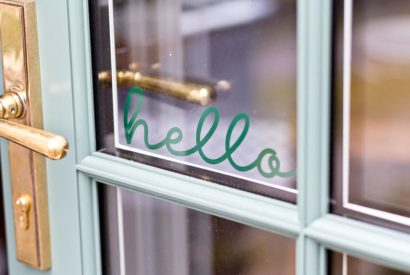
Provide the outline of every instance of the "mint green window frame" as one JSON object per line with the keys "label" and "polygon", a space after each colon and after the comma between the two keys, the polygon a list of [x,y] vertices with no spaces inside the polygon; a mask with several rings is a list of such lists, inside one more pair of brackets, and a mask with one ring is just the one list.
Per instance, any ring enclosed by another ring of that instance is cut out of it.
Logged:
{"label": "mint green window frame", "polygon": [[[51,1],[37,0],[45,128],[66,135],[72,144],[69,156],[61,162],[47,162],[53,267],[47,274],[101,274],[101,265],[98,211],[97,181],[165,199],[207,213],[222,217],[296,239],[296,269],[298,275],[327,274],[326,250],[331,249],[404,271],[410,271],[410,235],[338,216],[329,213],[329,170],[330,100],[331,90],[330,86],[331,22],[331,0],[298,0],[298,84],[297,88],[298,120],[298,204],[294,205],[217,185],[208,182],[96,152],[94,122],[90,39],[87,0],[57,0]],[[12,222],[7,222],[7,233],[10,274],[42,274],[15,261],[14,233]],[[11,194],[8,175],[4,171],[3,185],[5,203],[6,221],[12,221]],[[1,141],[2,170],[8,171],[7,143]],[[63,92],[53,94],[52,87]],[[56,117],[48,114],[65,113]],[[64,86],[55,88],[55,82]]]}

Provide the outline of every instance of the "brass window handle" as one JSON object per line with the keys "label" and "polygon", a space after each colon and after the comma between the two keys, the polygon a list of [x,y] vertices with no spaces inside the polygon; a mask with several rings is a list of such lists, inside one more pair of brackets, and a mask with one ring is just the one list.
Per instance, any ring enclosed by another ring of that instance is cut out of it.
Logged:
{"label": "brass window handle", "polygon": [[25,93],[9,92],[0,97],[0,136],[8,140],[18,144],[43,155],[51,159],[56,160],[63,158],[67,153],[69,147],[68,142],[64,137],[43,130],[6,120],[12,118],[17,118],[21,117],[26,113],[25,106],[26,101],[23,97]]}

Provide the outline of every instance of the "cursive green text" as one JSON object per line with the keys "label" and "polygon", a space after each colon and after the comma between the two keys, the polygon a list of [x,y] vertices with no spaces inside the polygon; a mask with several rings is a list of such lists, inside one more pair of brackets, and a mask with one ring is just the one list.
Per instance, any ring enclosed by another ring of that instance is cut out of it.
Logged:
{"label": "cursive green text", "polygon": [[[207,108],[202,114],[198,122],[195,139],[197,143],[192,147],[185,150],[176,150],[173,146],[181,142],[183,138],[183,133],[181,129],[177,127],[173,127],[168,131],[166,136],[159,143],[150,143],[149,138],[149,127],[146,121],[138,117],[141,110],[144,96],[142,89],[138,87],[132,87],[127,95],[124,108],[124,125],[126,141],[130,144],[137,128],[141,127],[143,131],[143,137],[145,145],[149,150],[156,150],[165,146],[170,153],[175,156],[186,156],[198,153],[204,161],[210,164],[218,164],[226,160],[231,164],[234,169],[244,172],[256,168],[263,177],[270,178],[277,176],[282,177],[291,177],[297,175],[295,170],[284,172],[280,171],[280,161],[277,156],[276,151],[271,148],[266,148],[261,151],[255,160],[247,165],[239,165],[232,157],[233,153],[237,150],[244,140],[249,130],[250,124],[249,115],[242,113],[236,115],[228,127],[225,142],[225,153],[219,157],[213,159],[205,154],[203,148],[213,136],[219,124],[220,114],[217,108],[213,106]],[[234,139],[231,137],[234,130],[242,120],[243,126],[239,136]],[[129,119],[130,106],[133,96],[137,96],[137,106]],[[207,131],[203,131],[204,125],[209,116],[213,118],[211,126]],[[263,159],[267,159],[267,167],[262,167]]]}

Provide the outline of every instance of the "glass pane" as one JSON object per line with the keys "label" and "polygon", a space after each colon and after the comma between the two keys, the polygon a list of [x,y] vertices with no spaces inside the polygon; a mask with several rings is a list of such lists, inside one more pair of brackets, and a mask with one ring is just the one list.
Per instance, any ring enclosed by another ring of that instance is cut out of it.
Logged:
{"label": "glass pane", "polygon": [[335,196],[338,201],[338,211],[346,213],[357,212],[373,217],[371,221],[384,220],[408,230],[410,223],[410,149],[410,107],[409,79],[410,69],[410,2],[405,0],[390,0],[374,1],[367,0],[363,1],[352,1],[352,7],[348,6],[349,1],[336,1],[335,14],[334,75],[335,99],[335,167]]}
{"label": "glass pane", "polygon": [[99,147],[104,152],[242,189],[291,201],[296,199],[296,0],[243,0],[227,1],[219,0],[183,1],[149,0],[107,1],[91,0],[92,11],[95,79],[96,95],[96,107]]}
{"label": "glass pane", "polygon": [[[104,274],[122,274],[143,275],[152,274],[185,275],[191,274],[200,275],[224,275],[228,274],[257,275],[261,274],[278,275],[295,274],[295,241],[291,239],[224,219],[199,212],[168,202],[146,196],[138,193],[107,186],[101,184],[100,191],[102,229]],[[119,273],[122,267],[125,273]]]}
{"label": "glass pane", "polygon": [[329,252],[329,275],[362,275],[366,274],[377,275],[406,275],[410,274],[410,273],[396,270],[376,264],[360,259],[343,254],[334,252]]}

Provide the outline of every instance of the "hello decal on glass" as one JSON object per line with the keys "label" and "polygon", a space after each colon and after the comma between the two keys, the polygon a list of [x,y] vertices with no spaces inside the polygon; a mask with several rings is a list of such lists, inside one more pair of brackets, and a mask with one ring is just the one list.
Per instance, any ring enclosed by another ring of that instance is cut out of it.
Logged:
{"label": "hello decal on glass", "polygon": [[[258,155],[253,162],[246,165],[240,165],[234,160],[232,155],[240,146],[244,141],[250,128],[250,120],[248,115],[244,113],[240,113],[235,116],[228,127],[225,139],[225,152],[220,157],[214,158],[207,156],[203,149],[210,140],[216,131],[220,120],[220,114],[217,108],[212,106],[204,110],[198,122],[196,129],[195,145],[185,150],[178,150],[173,147],[183,141],[183,133],[181,129],[177,127],[170,128],[165,137],[159,143],[150,143],[149,136],[149,125],[143,118],[137,118],[142,109],[143,105],[144,94],[141,88],[135,86],[131,88],[127,95],[124,108],[124,121],[125,137],[128,144],[130,144],[138,127],[142,128],[143,134],[143,140],[147,149],[152,150],[157,150],[165,146],[173,156],[187,156],[197,153],[206,162],[210,164],[217,164],[228,161],[233,168],[239,171],[245,172],[256,168],[261,175],[266,178],[272,178],[276,176],[284,178],[292,177],[296,175],[295,170],[285,172],[280,170],[280,161],[275,150],[271,148],[264,148]],[[244,125],[238,137],[232,139],[232,134],[240,121]],[[212,119],[211,126],[207,131],[203,131],[205,120]],[[133,100],[137,105],[130,118],[130,106]],[[262,165],[265,158],[267,161],[267,166]]]}

